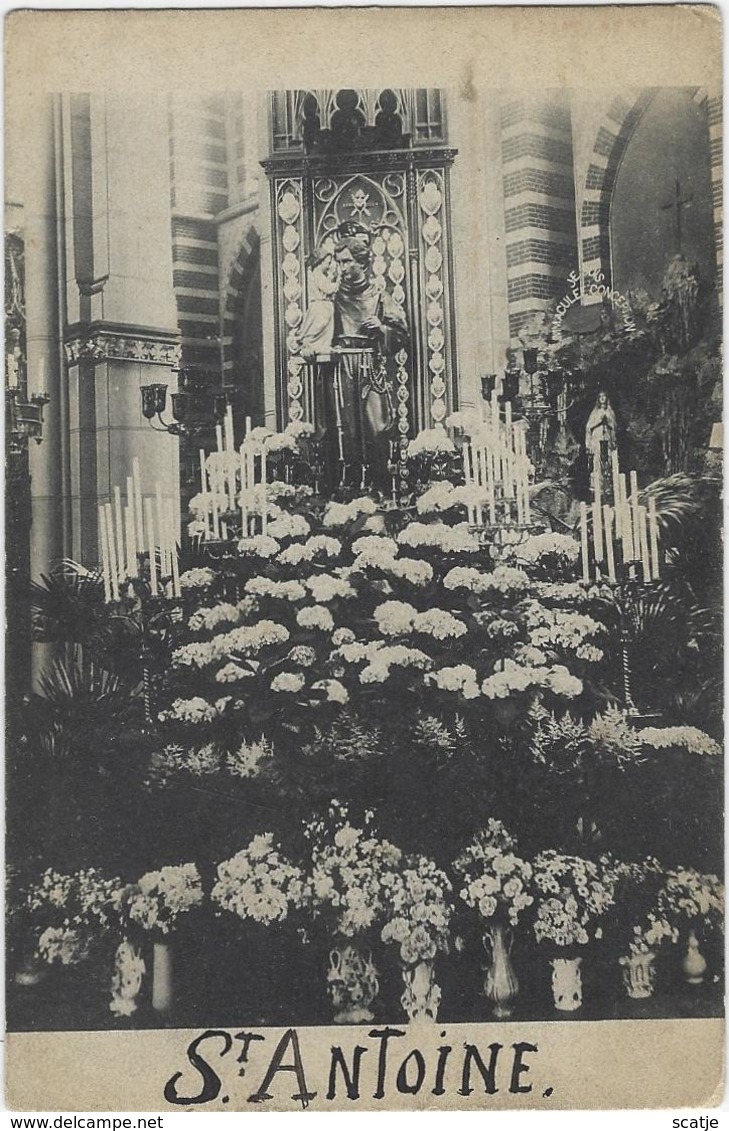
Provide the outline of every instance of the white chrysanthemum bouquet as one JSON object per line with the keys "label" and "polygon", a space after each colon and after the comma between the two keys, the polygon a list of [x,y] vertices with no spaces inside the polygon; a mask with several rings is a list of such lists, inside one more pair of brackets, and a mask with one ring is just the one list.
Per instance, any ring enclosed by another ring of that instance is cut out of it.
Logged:
{"label": "white chrysanthemum bouquet", "polygon": [[485,828],[479,832],[452,866],[461,880],[460,898],[470,907],[477,911],[482,919],[489,921],[500,916],[512,926],[516,926],[520,915],[534,902],[531,889],[533,871],[531,864],[518,855],[516,842],[498,819],[490,818]]}
{"label": "white chrysanthemum bouquet", "polygon": [[388,894],[402,857],[400,850],[388,841],[379,838],[370,830],[374,814],[366,812],[362,828],[352,824],[347,809],[335,800],[331,803],[327,819],[314,820],[305,826],[304,833],[310,847],[310,865],[307,871],[305,901],[315,918],[326,917],[331,921],[334,933],[349,938],[355,937],[376,926],[385,916],[388,906]]}
{"label": "white chrysanthemum bouquet", "polygon": [[559,948],[571,948],[585,945],[592,939],[602,938],[601,920],[614,904],[616,875],[611,868],[576,856],[561,854],[553,850],[546,850],[538,855],[533,862],[533,887],[535,899],[535,915],[533,927],[537,942],[548,942]]}
{"label": "white chrysanthemum bouquet", "polygon": [[218,866],[218,877],[211,894],[213,902],[244,919],[249,919],[265,925],[283,921],[293,909],[301,909],[304,901],[304,876],[302,870],[283,856],[271,832],[255,836],[248,846]]}

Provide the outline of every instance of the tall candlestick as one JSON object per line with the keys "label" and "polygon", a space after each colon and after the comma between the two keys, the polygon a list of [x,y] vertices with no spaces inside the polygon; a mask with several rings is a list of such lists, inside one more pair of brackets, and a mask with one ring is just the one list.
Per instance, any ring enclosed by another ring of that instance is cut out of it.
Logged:
{"label": "tall candlestick", "polygon": [[588,543],[587,504],[583,500],[580,504],[581,551],[583,581],[589,582],[590,578],[589,571]]}
{"label": "tall candlestick", "polygon": [[158,595],[155,531],[153,513],[153,500],[149,497],[144,499],[145,519],[147,531],[147,546],[149,555],[150,583],[151,593],[154,597]]}
{"label": "tall candlestick", "polygon": [[649,525],[652,566],[652,574],[654,580],[658,580],[660,576],[659,543],[659,535],[657,519],[655,495],[648,495],[648,505]]}
{"label": "tall candlestick", "polygon": [[116,601],[119,600],[119,561],[117,557],[114,532],[114,526],[111,502],[104,505],[106,520],[106,535],[109,552],[110,574],[112,598]]}
{"label": "tall candlestick", "polygon": [[604,505],[603,510],[605,534],[605,543],[608,572],[609,581],[614,583],[616,579],[612,524],[614,511],[608,505]]}
{"label": "tall candlestick", "polygon": [[144,530],[142,500],[141,487],[141,476],[139,458],[133,457],[133,472],[134,502],[136,525],[136,539],[139,552],[143,552],[144,546]]}
{"label": "tall candlestick", "polygon": [[104,599],[107,604],[111,599],[110,567],[109,562],[108,544],[106,532],[106,513],[103,504],[99,504],[98,509],[98,530],[97,539],[100,552],[103,584],[104,588]]}

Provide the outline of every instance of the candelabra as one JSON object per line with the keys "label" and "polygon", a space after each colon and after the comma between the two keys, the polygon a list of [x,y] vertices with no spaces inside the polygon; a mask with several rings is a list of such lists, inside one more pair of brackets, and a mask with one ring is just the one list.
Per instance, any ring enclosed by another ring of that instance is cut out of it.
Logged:
{"label": "candelabra", "polygon": [[[181,369],[179,373],[177,392],[171,395],[172,421],[165,421],[162,416],[166,410],[168,386],[160,382],[140,387],[143,414],[155,430],[177,436],[193,436],[198,435],[221,423],[225,414],[227,402],[226,395],[217,388],[211,386],[203,374],[197,371]],[[156,417],[159,426],[152,423]]]}

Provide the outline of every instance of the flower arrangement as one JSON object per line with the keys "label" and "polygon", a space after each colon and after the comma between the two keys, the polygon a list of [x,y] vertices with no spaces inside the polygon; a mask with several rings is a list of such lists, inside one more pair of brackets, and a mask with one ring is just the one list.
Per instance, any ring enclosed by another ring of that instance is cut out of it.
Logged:
{"label": "flower arrangement", "polygon": [[140,927],[144,930],[165,936],[170,934],[180,917],[202,903],[203,895],[201,880],[197,867],[193,862],[180,865],[163,867],[145,874],[136,882],[118,890],[114,897],[114,905],[123,922]]}
{"label": "flower arrangement", "polygon": [[715,874],[702,874],[691,868],[679,867],[667,872],[658,895],[657,907],[659,915],[669,923],[674,930],[687,926],[699,926],[705,931],[724,935],[725,889],[723,884]]}
{"label": "flower arrangement", "polygon": [[315,918],[329,918],[334,933],[352,939],[376,926],[388,912],[390,896],[402,858],[400,850],[388,841],[378,838],[372,831],[373,813],[365,812],[362,828],[352,824],[346,807],[335,800],[330,805],[327,818],[314,820],[305,826],[304,835],[309,845],[310,861],[306,870],[305,903]]}
{"label": "flower arrangement", "polygon": [[434,428],[421,430],[416,437],[409,442],[407,454],[409,458],[439,454],[453,454],[456,448],[442,424]]}
{"label": "flower arrangement", "polygon": [[616,881],[614,910],[611,916],[610,931],[617,936],[621,951],[627,944],[630,955],[651,955],[665,942],[678,942],[679,930],[665,915],[659,905],[659,899],[665,873],[661,864],[652,856],[638,862],[615,862],[612,868]]}
{"label": "flower arrangement", "polygon": [[500,917],[516,927],[520,916],[534,901],[531,894],[532,866],[518,855],[516,842],[499,820],[490,817],[486,825],[453,863],[453,869],[461,880],[460,898],[485,921]]}
{"label": "flower arrangement", "polygon": [[708,735],[696,727],[688,726],[676,726],[663,728],[645,727],[640,732],[640,738],[644,746],[657,750],[672,748],[684,749],[689,753],[707,757],[717,757],[721,752],[721,746]]}
{"label": "flower arrangement", "polygon": [[49,964],[57,963],[64,966],[76,965],[88,957],[94,945],[113,925],[113,896],[119,881],[107,877],[97,869],[92,868],[68,875],[47,868],[38,882],[30,886],[25,895],[24,908],[30,919],[37,942],[38,954]]}
{"label": "flower arrangement", "polygon": [[616,876],[609,868],[572,855],[563,855],[553,850],[546,850],[538,855],[533,862],[533,887],[535,900],[534,933],[537,942],[548,942],[559,948],[571,948],[585,945],[592,939],[602,938],[601,920],[614,903]]}
{"label": "flower arrangement", "polygon": [[385,898],[387,921],[382,929],[381,938],[384,943],[398,944],[400,959],[405,966],[412,966],[420,962],[432,961],[438,952],[448,953],[449,947],[449,926],[451,915],[451,885],[447,876],[430,860],[423,856],[403,858],[397,870],[387,873],[387,889]]}
{"label": "flower arrangement", "polygon": [[293,909],[300,909],[304,902],[304,878],[302,870],[283,856],[271,832],[255,836],[248,846],[229,859],[218,865],[216,882],[211,893],[212,902],[244,919],[249,919],[267,926],[285,920]]}

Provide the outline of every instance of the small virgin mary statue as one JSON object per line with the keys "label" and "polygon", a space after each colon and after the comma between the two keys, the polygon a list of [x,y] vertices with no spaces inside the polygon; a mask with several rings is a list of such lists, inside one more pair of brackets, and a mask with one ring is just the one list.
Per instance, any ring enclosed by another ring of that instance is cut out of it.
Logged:
{"label": "small virgin mary statue", "polygon": [[600,492],[603,497],[609,493],[612,481],[611,470],[611,461],[612,453],[617,447],[617,423],[615,414],[606,392],[602,389],[598,394],[597,401],[587,421],[585,439],[585,444],[588,460],[591,490],[594,497],[598,481],[600,485]]}

